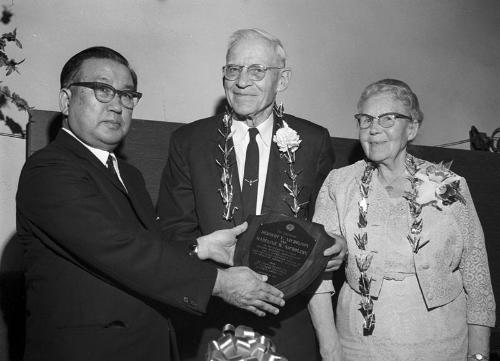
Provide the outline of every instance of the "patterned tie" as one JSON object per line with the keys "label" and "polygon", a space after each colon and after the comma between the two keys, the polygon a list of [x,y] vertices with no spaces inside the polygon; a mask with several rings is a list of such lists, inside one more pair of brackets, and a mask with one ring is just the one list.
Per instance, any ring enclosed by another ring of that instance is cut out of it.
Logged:
{"label": "patterned tie", "polygon": [[244,220],[249,215],[254,215],[256,211],[258,183],[259,167],[259,151],[255,136],[260,132],[255,128],[250,128],[249,131],[250,140],[246,151],[246,155],[244,175],[242,191],[242,198],[243,202],[242,206]]}

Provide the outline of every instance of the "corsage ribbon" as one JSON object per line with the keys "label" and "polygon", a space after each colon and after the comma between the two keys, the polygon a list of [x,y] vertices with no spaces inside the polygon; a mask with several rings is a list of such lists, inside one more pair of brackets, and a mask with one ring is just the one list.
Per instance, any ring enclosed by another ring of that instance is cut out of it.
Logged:
{"label": "corsage ribbon", "polygon": [[216,341],[211,341],[208,346],[206,361],[288,361],[285,357],[278,355],[275,351],[275,347],[270,338],[259,334],[249,327],[241,325],[235,328],[232,324],[227,324],[222,331],[222,336]]}

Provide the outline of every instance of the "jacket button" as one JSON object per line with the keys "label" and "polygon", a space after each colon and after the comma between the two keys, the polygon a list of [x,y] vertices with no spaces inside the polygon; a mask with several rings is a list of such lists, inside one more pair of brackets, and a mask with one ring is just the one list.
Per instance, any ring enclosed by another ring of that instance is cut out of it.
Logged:
{"label": "jacket button", "polygon": [[425,270],[429,269],[430,267],[430,265],[426,263],[424,264],[423,264],[421,268]]}
{"label": "jacket button", "polygon": [[430,301],[431,300],[433,299],[433,294],[429,293],[428,292],[427,297]]}
{"label": "jacket button", "polygon": [[185,296],[184,298],[183,296],[183,301],[184,303],[188,303],[189,305],[190,301],[189,298]]}

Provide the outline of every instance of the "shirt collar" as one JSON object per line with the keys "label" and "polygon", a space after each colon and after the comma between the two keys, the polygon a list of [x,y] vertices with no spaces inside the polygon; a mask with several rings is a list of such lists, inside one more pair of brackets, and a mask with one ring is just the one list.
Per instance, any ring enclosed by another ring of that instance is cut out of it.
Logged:
{"label": "shirt collar", "polygon": [[[269,147],[272,138],[273,126],[273,113],[271,112],[270,116],[266,120],[256,127],[258,129],[261,139],[265,146]],[[245,122],[241,121],[233,121],[231,129],[234,132],[233,137],[233,143],[239,143],[243,141],[248,132],[250,128]]]}
{"label": "shirt collar", "polygon": [[70,130],[66,128],[61,128],[73,137],[89,150],[90,152],[96,156],[103,165],[107,166],[107,160],[109,155],[111,154],[113,158],[117,159],[116,158],[115,155],[111,152],[106,151],[101,149],[95,148],[88,145],[82,141]]}

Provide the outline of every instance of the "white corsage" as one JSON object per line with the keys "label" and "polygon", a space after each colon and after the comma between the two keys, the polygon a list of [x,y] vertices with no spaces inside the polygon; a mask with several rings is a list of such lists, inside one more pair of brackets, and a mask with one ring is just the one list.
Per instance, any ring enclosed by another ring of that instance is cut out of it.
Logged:
{"label": "white corsage", "polygon": [[429,204],[441,210],[445,206],[450,205],[457,201],[459,201],[465,204],[465,200],[459,191],[460,181],[460,177],[456,175],[449,170],[450,164],[445,164],[441,163],[431,165],[416,173],[415,176],[420,181],[417,187],[417,194],[415,200],[418,203],[423,206]]}
{"label": "white corsage", "polygon": [[410,211],[413,221],[408,237],[409,242],[415,254],[430,240],[422,240],[421,235],[423,228],[423,221],[421,214],[423,207],[430,205],[441,211],[444,207],[452,204],[458,200],[465,205],[465,199],[460,193],[460,178],[450,171],[451,162],[447,163],[432,164],[424,167],[425,162],[416,160],[410,156],[407,161],[407,168],[411,175],[410,180],[412,188],[411,192],[405,192],[404,197],[408,200]]}
{"label": "white corsage", "polygon": [[283,120],[283,126],[277,130],[274,136],[273,135],[273,140],[277,145],[281,153],[287,154],[287,159],[290,163],[293,156],[293,160],[295,152],[299,147],[302,141],[299,135],[294,129],[290,128],[288,124]]}

